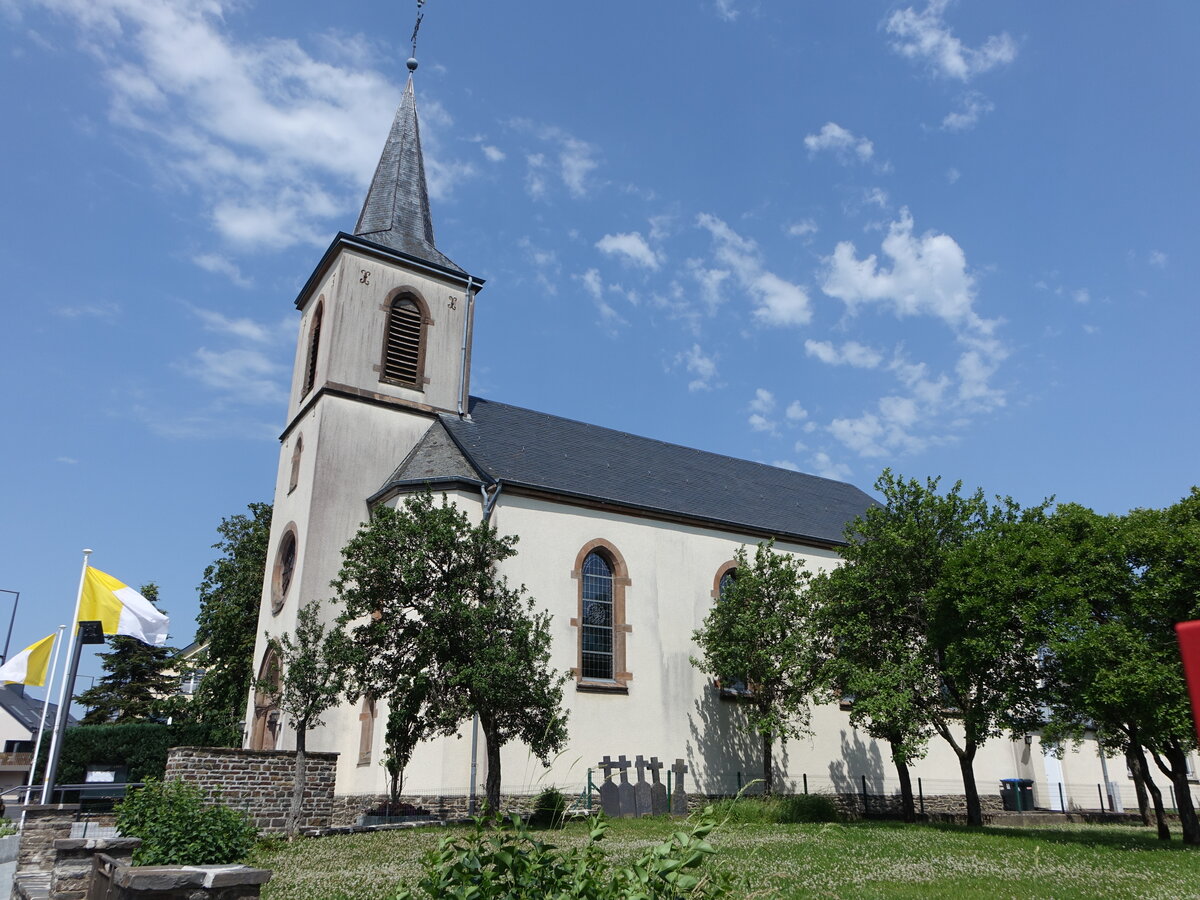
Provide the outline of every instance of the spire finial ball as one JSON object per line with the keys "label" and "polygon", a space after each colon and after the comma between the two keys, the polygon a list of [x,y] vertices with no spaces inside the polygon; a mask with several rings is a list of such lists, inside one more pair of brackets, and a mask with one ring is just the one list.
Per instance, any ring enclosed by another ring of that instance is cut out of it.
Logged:
{"label": "spire finial ball", "polygon": [[418,60],[414,57],[409,57],[406,63],[408,70],[411,72],[415,71],[418,67]]}

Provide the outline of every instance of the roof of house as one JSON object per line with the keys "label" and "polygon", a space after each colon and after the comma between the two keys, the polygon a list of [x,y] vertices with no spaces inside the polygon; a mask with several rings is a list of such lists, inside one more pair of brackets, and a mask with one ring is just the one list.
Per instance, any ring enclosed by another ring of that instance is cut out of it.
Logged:
{"label": "roof of house", "polygon": [[[30,697],[24,692],[24,684],[5,684],[0,687],[0,706],[32,734],[36,733],[41,718],[43,701]],[[57,713],[57,704],[49,703],[46,720],[51,725]],[[68,725],[72,726],[78,723],[73,716],[68,715]]]}
{"label": "roof of house", "polygon": [[850,484],[669,443],[472,396],[467,419],[444,413],[401,464],[382,490],[448,480],[508,485],[644,511],[665,517],[682,518],[787,538],[806,539],[842,545],[845,526],[875,502],[867,494]]}

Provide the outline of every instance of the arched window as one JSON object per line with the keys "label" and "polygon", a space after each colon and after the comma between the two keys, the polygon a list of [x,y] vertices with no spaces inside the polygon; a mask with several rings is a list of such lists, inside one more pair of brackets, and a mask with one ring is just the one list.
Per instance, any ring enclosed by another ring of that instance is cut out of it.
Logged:
{"label": "arched window", "polygon": [[381,373],[382,380],[419,390],[423,389],[424,338],[427,321],[423,304],[414,294],[404,293],[396,297],[389,308]]}
{"label": "arched window", "polygon": [[295,526],[293,524],[288,526],[280,543],[276,555],[272,578],[272,611],[275,615],[282,609],[294,577],[297,558],[297,546]]}
{"label": "arched window", "polygon": [[632,630],[625,620],[625,589],[630,583],[624,562],[616,548],[605,541],[591,541],[581,551],[571,576],[579,581],[578,616],[571,619],[571,625],[579,629],[578,665],[574,670],[579,690],[589,690],[627,692],[631,676],[626,663],[626,636]]}
{"label": "arched window", "polygon": [[[737,581],[737,565],[735,561],[728,561],[718,569],[714,582],[712,597],[718,603],[726,602],[731,586]],[[716,684],[723,697],[737,699],[747,698],[753,696],[744,678],[730,674],[716,677]]]}
{"label": "arched window", "polygon": [[297,437],[292,456],[288,491],[289,495],[297,487],[299,478],[299,472],[303,448],[303,440],[302,435]]}
{"label": "arched window", "polygon": [[582,603],[580,622],[582,647],[581,652],[581,676],[585,679],[613,680],[615,670],[613,666],[613,579],[611,567],[599,553],[593,552],[586,557],[583,568]]}
{"label": "arched window", "polygon": [[374,730],[376,715],[376,704],[374,698],[368,695],[363,697],[360,715],[360,737],[358,765],[362,766],[369,765],[371,761]]}
{"label": "arched window", "polygon": [[281,685],[282,675],[279,658],[274,648],[269,648],[260,667],[255,694],[250,746],[252,750],[275,750],[280,729],[280,714],[277,704],[278,691]]}
{"label": "arched window", "polygon": [[312,389],[315,382],[320,340],[320,336],[323,317],[323,303],[319,303],[314,313],[311,326],[303,390],[301,396],[306,396]]}

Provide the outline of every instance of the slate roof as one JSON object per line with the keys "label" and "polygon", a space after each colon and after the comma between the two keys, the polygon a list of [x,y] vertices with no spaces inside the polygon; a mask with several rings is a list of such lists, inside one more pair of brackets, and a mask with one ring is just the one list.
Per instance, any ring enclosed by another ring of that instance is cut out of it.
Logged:
{"label": "slate roof", "polygon": [[420,137],[413,82],[410,75],[353,234],[370,241],[463,275],[465,271],[438,250],[435,245]]}
{"label": "slate roof", "polygon": [[469,481],[472,468],[481,483],[502,483],[578,498],[790,538],[807,538],[830,544],[842,544],[845,525],[875,502],[867,494],[850,484],[690,448],[488,400],[471,397],[468,419],[443,413],[383,488],[444,479]]}
{"label": "slate roof", "polygon": [[[23,685],[15,684],[0,685],[0,706],[22,725],[30,731],[31,735],[36,735],[42,711],[42,701],[24,694]],[[50,703],[47,713],[47,727],[52,726],[57,712],[57,704]],[[68,716],[68,726],[78,724],[73,716]]]}

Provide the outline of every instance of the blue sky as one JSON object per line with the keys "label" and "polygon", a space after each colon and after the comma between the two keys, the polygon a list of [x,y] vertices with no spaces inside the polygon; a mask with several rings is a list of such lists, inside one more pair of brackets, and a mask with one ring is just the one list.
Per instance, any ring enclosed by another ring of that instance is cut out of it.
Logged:
{"label": "blue sky", "polygon": [[[884,465],[910,476],[939,475],[1031,503],[1051,494],[1107,512],[1173,503],[1196,482],[1197,199],[1196,3],[787,2],[692,0],[636,4],[430,0],[418,47],[417,89],[439,248],[487,284],[478,305],[472,389],[478,395],[740,457],[837,477],[868,489]],[[3,415],[6,426],[0,588],[21,591],[14,652],[70,617],[83,546],[95,548],[93,564],[134,585],[157,580],[179,646],[193,637],[196,593],[220,519],[271,495],[295,335],[294,297],[336,231],[351,230],[402,88],[415,3],[276,3],[218,0],[0,0],[3,117],[0,262],[6,275]]]}

